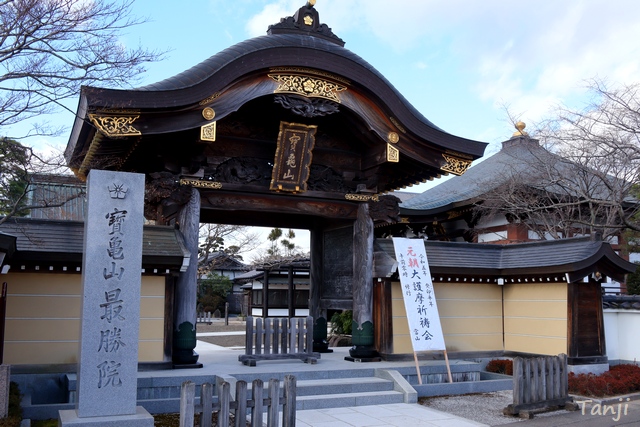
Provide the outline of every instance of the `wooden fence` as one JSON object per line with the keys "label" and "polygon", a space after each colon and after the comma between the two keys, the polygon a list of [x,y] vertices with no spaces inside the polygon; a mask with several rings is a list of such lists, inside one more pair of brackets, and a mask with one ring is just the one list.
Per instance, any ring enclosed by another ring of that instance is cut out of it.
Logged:
{"label": "wooden fence", "polygon": [[[187,381],[182,384],[180,406],[180,427],[193,427],[196,412],[200,414],[200,427],[212,427],[212,413],[217,412],[218,418],[217,427],[230,427],[230,416],[234,415],[234,427],[246,426],[248,420],[251,427],[263,426],[263,415],[266,410],[267,418],[267,427],[296,427],[296,377],[292,375],[286,375],[284,381],[283,397],[279,394],[280,382],[276,379],[271,379],[268,384],[267,397],[264,397],[264,385],[262,380],[257,379],[252,382],[251,397],[248,397],[247,382],[240,380],[236,382],[235,399],[231,399],[231,385],[225,381],[220,384],[218,390],[218,401],[214,403],[213,394],[213,385],[209,383],[201,384],[200,405],[195,405],[195,383]],[[280,414],[279,408],[282,404],[282,425],[279,420]]]}
{"label": "wooden fence", "polygon": [[211,324],[212,322],[212,316],[211,312],[198,312],[196,315],[196,323],[204,323]]}
{"label": "wooden fence", "polygon": [[255,366],[257,360],[300,359],[307,363],[315,364],[320,357],[319,353],[313,351],[313,317],[301,318],[256,318],[248,317],[246,323],[246,337],[245,354],[239,356],[239,361],[246,365]]}
{"label": "wooden fence", "polygon": [[508,405],[504,410],[504,414],[513,415],[536,410],[542,410],[566,406],[571,400],[568,393],[568,380],[567,357],[564,353],[557,356],[547,356],[527,358],[517,357],[513,359],[513,404]]}

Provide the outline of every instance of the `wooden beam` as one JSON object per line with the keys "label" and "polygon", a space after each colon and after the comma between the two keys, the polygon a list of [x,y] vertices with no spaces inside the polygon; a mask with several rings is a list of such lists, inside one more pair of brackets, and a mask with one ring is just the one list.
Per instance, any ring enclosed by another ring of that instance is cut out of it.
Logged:
{"label": "wooden beam", "polygon": [[231,193],[219,191],[202,191],[202,208],[221,211],[248,211],[265,213],[291,214],[334,219],[355,219],[357,215],[357,204],[346,200],[342,201],[322,199],[312,199],[297,195],[287,196],[280,193],[272,194],[263,194]]}

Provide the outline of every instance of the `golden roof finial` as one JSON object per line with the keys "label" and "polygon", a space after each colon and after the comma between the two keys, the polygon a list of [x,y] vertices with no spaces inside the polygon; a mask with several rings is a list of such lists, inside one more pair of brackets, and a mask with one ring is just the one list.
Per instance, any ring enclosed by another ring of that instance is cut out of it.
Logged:
{"label": "golden roof finial", "polygon": [[307,5],[307,6],[312,7],[316,4],[316,0],[308,0]]}
{"label": "golden roof finial", "polygon": [[526,125],[524,122],[520,121],[519,121],[515,124],[515,128],[517,129],[517,132],[514,132],[512,136],[516,137],[519,136],[528,136],[528,132],[524,132]]}

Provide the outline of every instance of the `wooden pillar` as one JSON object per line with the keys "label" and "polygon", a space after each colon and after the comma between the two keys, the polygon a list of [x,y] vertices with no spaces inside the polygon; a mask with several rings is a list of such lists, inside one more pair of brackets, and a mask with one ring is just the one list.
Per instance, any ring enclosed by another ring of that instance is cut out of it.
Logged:
{"label": "wooden pillar", "polygon": [[608,364],[608,358],[606,354],[605,335],[602,302],[602,291],[600,282],[590,278],[588,282],[576,282],[568,284],[568,315],[567,352],[569,365],[581,365]]}
{"label": "wooden pillar", "polygon": [[373,318],[375,329],[374,338],[375,348],[380,352],[382,357],[393,352],[392,304],[391,291],[392,285],[390,279],[379,279],[376,283],[374,280],[374,303]]}
{"label": "wooden pillar", "polygon": [[263,313],[262,317],[266,319],[268,316],[268,311],[269,307],[268,302],[268,296],[269,276],[269,272],[268,270],[264,270],[263,281],[263,310],[262,308]]}
{"label": "wooden pillar", "polygon": [[357,218],[354,225],[353,246],[353,306],[352,339],[354,346],[350,351],[351,358],[370,358],[378,356],[374,346],[373,309],[373,248],[374,232],[373,221],[369,213],[369,204],[361,203],[358,208]]}
{"label": "wooden pillar", "polygon": [[291,264],[288,268],[288,301],[287,299],[288,305],[288,315],[290,318],[295,317],[295,308],[294,304],[295,298],[295,291],[294,280],[293,267]]}
{"label": "wooden pillar", "polygon": [[198,256],[198,246],[200,211],[201,204],[199,191],[192,187],[190,200],[181,210],[179,216],[179,227],[185,241],[185,245],[191,256],[191,260],[186,271],[179,274],[175,292],[175,306],[173,352],[173,362],[178,365],[194,365],[201,368],[202,364],[197,364],[198,355],[193,351],[196,345],[196,326],[197,282]]}
{"label": "wooden pillar", "polygon": [[320,307],[321,289],[323,278],[323,261],[324,257],[323,248],[323,231],[319,229],[315,228],[310,231],[310,284],[309,315],[314,318],[313,345],[313,351],[318,352],[325,353],[334,351],[328,349],[327,332],[327,320]]}
{"label": "wooden pillar", "polygon": [[321,291],[321,287],[323,279],[323,231],[316,229],[312,229],[310,232],[310,288],[309,309],[309,313],[315,320],[321,317],[320,303]]}

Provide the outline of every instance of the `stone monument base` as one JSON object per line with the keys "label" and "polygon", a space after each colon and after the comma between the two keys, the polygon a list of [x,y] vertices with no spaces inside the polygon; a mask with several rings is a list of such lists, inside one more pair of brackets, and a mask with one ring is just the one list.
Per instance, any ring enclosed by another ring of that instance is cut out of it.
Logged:
{"label": "stone monument base", "polygon": [[154,427],[154,418],[142,406],[136,406],[136,414],[126,415],[96,417],[78,417],[76,409],[68,410],[59,410],[58,427],[68,426],[81,427],[87,426],[94,427]]}

